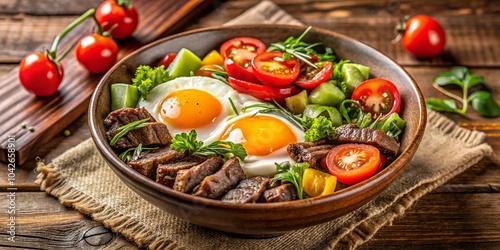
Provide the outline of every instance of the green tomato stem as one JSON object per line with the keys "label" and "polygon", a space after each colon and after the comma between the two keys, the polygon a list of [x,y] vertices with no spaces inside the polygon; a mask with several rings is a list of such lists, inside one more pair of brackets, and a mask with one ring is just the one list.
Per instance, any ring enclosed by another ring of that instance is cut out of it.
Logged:
{"label": "green tomato stem", "polygon": [[[64,29],[55,39],[52,44],[49,54],[51,58],[56,58],[56,54],[58,46],[61,40],[72,30],[77,26],[80,24],[89,17],[94,16],[95,12],[95,10],[93,9],[89,9],[88,11],[83,14]],[[60,59],[61,61],[63,57],[59,57],[54,61],[59,62]]]}

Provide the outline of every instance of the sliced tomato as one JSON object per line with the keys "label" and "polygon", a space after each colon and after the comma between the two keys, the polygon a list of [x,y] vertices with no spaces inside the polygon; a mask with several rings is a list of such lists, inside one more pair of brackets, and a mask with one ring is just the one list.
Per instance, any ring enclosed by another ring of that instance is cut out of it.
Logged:
{"label": "sliced tomato", "polygon": [[220,66],[215,64],[211,64],[209,65],[204,65],[197,70],[194,75],[197,76],[201,76],[212,77],[212,70],[220,71],[224,71],[224,69]]}
{"label": "sliced tomato", "polygon": [[168,53],[162,58],[158,64],[158,66],[159,66],[163,65],[166,70],[175,58],[177,55],[177,53]]}
{"label": "sliced tomato", "polygon": [[332,62],[326,61],[322,61],[324,62],[319,62],[314,64],[318,67],[314,68],[310,66],[306,66],[301,68],[300,73],[295,83],[298,86],[304,89],[314,89],[322,83],[328,80],[332,74],[333,66]]}
{"label": "sliced tomato", "polygon": [[376,173],[380,163],[380,153],[378,149],[373,146],[365,144],[360,144],[351,143],[347,144],[342,144],[332,148],[327,155],[326,159],[326,163],[328,170],[332,175],[336,176],[339,182],[349,185],[355,184],[367,179]]}
{"label": "sliced tomato", "polygon": [[402,100],[401,99],[399,91],[395,84],[388,80],[381,78],[373,78],[365,81],[359,84],[354,90],[351,98],[358,101],[361,105],[364,111],[372,114],[374,119],[375,118],[382,114],[381,120],[393,113],[400,113]]}
{"label": "sliced tomato", "polygon": [[254,83],[258,82],[253,73],[251,66],[251,62],[254,57],[258,54],[265,52],[266,48],[265,44],[261,41],[257,39],[250,37],[238,37],[229,40],[223,43],[220,49],[220,53],[224,60],[224,66],[226,70],[229,75],[245,81],[254,82]]}
{"label": "sliced tomato", "polygon": [[380,154],[380,162],[378,168],[377,167],[376,173],[377,173],[384,169],[387,162],[387,158],[384,154]]}
{"label": "sliced tomato", "polygon": [[283,86],[290,84],[296,80],[300,72],[300,66],[299,62],[296,58],[292,57],[286,60],[283,60],[283,52],[278,52],[265,52],[257,55],[252,61],[252,68],[255,75],[259,81],[268,86],[274,87],[278,87]]}
{"label": "sliced tomato", "polygon": [[294,95],[298,92],[294,85],[289,85],[281,87],[271,87],[260,84],[251,83],[229,76],[228,81],[229,85],[239,92],[241,93],[248,94],[257,98],[261,100],[268,101],[272,101],[274,100],[281,104],[285,103],[285,98]]}

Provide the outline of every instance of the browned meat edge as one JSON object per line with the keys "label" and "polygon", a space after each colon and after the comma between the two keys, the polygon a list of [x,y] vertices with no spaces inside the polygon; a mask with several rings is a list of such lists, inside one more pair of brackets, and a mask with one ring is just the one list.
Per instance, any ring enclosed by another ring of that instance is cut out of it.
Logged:
{"label": "browned meat edge", "polygon": [[132,160],[127,163],[130,167],[142,174],[154,180],[156,173],[158,165],[162,164],[185,157],[185,154],[172,149],[168,147],[162,148],[156,150],[148,151],[143,151],[137,160]]}
{"label": "browned meat edge", "polygon": [[190,191],[198,184],[207,176],[212,174],[219,170],[224,163],[222,157],[216,156],[208,159],[202,163],[195,166],[189,169],[179,170],[176,177],[174,184],[172,188],[177,191],[186,193]]}
{"label": "browned meat edge", "polygon": [[264,191],[263,197],[265,201],[270,203],[273,202],[281,202],[295,200],[298,198],[297,193],[295,188],[292,184],[288,183],[281,185]]}
{"label": "browned meat edge", "polygon": [[230,190],[222,197],[222,201],[226,202],[239,203],[254,203],[261,197],[265,190],[270,180],[268,178],[257,176],[241,181],[235,188]]}
{"label": "browned meat edge", "polygon": [[389,136],[383,131],[369,128],[360,128],[353,124],[348,124],[337,127],[337,134],[331,139],[333,143],[339,144],[348,143],[359,143],[368,144],[378,148],[382,153],[387,154],[391,156],[396,156],[398,152],[400,145],[396,140]]}
{"label": "browned meat edge", "polygon": [[208,176],[202,181],[200,185],[197,189],[193,194],[198,196],[215,199],[219,197],[238,184],[238,183],[246,178],[245,174],[241,166],[239,161],[236,157],[232,157],[232,158],[225,162],[221,169],[213,175]]}
{"label": "browned meat edge", "polygon": [[197,165],[206,160],[208,158],[192,155],[172,162],[168,162],[163,164],[159,164],[157,168],[156,181],[157,182],[164,185],[169,187],[173,187],[177,173],[183,169],[188,169]]}

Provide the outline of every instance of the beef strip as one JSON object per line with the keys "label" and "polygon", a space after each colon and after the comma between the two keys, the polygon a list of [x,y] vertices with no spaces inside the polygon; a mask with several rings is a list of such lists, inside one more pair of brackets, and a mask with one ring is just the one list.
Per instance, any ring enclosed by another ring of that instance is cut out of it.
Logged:
{"label": "beef strip", "polygon": [[172,188],[177,191],[186,193],[190,191],[206,177],[218,171],[224,163],[222,157],[216,156],[208,159],[202,163],[188,169],[179,170],[177,173],[174,184]]}
{"label": "beef strip", "polygon": [[378,148],[382,153],[387,154],[391,156],[396,156],[398,152],[400,145],[396,140],[389,136],[383,131],[369,128],[360,128],[353,124],[348,124],[337,127],[337,134],[331,139],[333,143],[337,144],[350,143],[362,143],[371,145]]}
{"label": "beef strip", "polygon": [[123,126],[132,122],[148,118],[151,120],[145,123],[145,127],[130,131],[119,139],[113,147],[119,149],[124,149],[136,147],[140,144],[144,146],[156,145],[161,146],[168,146],[171,142],[172,138],[166,125],[157,121],[150,115],[146,109],[142,108],[123,108],[112,112],[107,116],[104,122],[108,129],[106,133],[108,141],[111,141],[114,136],[119,132],[118,129]]}
{"label": "beef strip", "polygon": [[199,164],[207,159],[206,157],[196,156],[197,155],[193,155],[174,161],[163,164],[159,164],[156,171],[156,182],[164,185],[169,187],[173,187],[177,173],[183,169],[188,169],[195,166]]}
{"label": "beef strip", "polygon": [[265,201],[270,203],[273,202],[281,202],[294,200],[298,198],[296,190],[294,186],[290,183],[286,183],[286,184],[281,185],[264,191],[263,197]]}
{"label": "beef strip", "polygon": [[156,173],[158,165],[162,164],[179,159],[185,157],[185,154],[172,149],[170,147],[161,148],[156,150],[146,151],[142,151],[137,160],[132,160],[127,163],[130,167],[142,174],[154,180]]}
{"label": "beef strip", "polygon": [[330,144],[325,140],[320,140],[313,142],[303,142],[291,144],[288,145],[287,150],[290,157],[297,162],[306,162],[310,164],[310,166],[314,166],[318,164],[321,159],[325,158],[330,150],[334,145]]}
{"label": "beef strip", "polygon": [[265,190],[270,180],[268,178],[257,176],[241,181],[235,188],[230,190],[222,197],[222,201],[226,202],[239,203],[254,203],[261,197]]}
{"label": "beef strip", "polygon": [[232,158],[225,162],[221,169],[213,175],[208,176],[202,181],[200,185],[193,194],[198,196],[215,199],[219,197],[238,184],[238,183],[246,178],[245,174],[241,166],[239,161],[236,157],[232,157]]}

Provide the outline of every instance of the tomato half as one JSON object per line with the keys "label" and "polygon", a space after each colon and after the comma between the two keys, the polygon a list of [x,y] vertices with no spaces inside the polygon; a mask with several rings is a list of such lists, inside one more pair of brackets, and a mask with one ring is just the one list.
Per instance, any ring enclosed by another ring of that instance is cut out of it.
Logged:
{"label": "tomato half", "polygon": [[399,114],[401,107],[401,97],[398,88],[392,82],[382,78],[373,78],[365,81],[359,84],[354,90],[351,97],[353,100],[357,100],[361,105],[364,111],[372,114],[374,118],[375,118],[382,114],[381,120],[382,119],[395,112]]}
{"label": "tomato half", "polygon": [[263,42],[257,39],[250,37],[239,37],[228,40],[221,45],[220,53],[224,60],[224,66],[226,71],[229,75],[245,81],[253,82],[255,83],[259,81],[255,77],[253,71],[251,67],[251,62],[254,57],[258,54],[265,52],[266,46]]}
{"label": "tomato half", "polygon": [[285,103],[285,98],[297,94],[297,90],[294,85],[289,85],[281,87],[271,87],[260,84],[251,83],[229,76],[228,81],[229,85],[239,92],[241,93],[248,94],[262,100],[266,101],[270,101],[274,100],[281,104]]}
{"label": "tomato half", "polygon": [[77,60],[91,73],[104,73],[112,67],[116,61],[118,52],[118,45],[112,38],[97,34],[90,34],[81,38],[77,44],[75,49],[76,55]]}
{"label": "tomato half", "polygon": [[168,53],[162,58],[158,64],[158,66],[159,66],[163,65],[166,70],[175,58],[177,55],[177,53]]}
{"label": "tomato half", "polygon": [[24,57],[19,66],[19,79],[24,88],[31,93],[35,94],[37,96],[49,96],[56,93],[63,78],[63,69],[62,64],[56,62],[49,58],[45,53],[35,52]]}
{"label": "tomato half", "polygon": [[137,27],[138,25],[138,15],[135,7],[130,4],[127,7],[125,3],[124,6],[117,3],[121,1],[111,0],[106,0],[98,7],[96,11],[95,16],[98,22],[102,26],[105,31],[111,30],[111,34],[113,38],[120,39],[124,39],[130,37]]}
{"label": "tomato half", "polygon": [[332,62],[325,61],[323,62],[319,62],[314,64],[318,67],[314,68],[310,66],[302,67],[299,75],[295,83],[298,86],[304,89],[314,89],[322,83],[328,80],[332,74],[333,66]]}
{"label": "tomato half", "polygon": [[375,174],[379,166],[380,158],[380,153],[378,149],[373,146],[365,144],[357,144],[352,143],[348,144],[342,144],[332,148],[327,155],[326,160],[326,164],[329,172],[336,177],[339,182],[349,185],[355,184],[367,179]]}
{"label": "tomato half", "polygon": [[446,42],[446,38],[444,30],[440,24],[436,20],[429,16],[423,15],[417,15],[409,18],[406,22],[402,38],[402,46],[408,51],[417,57],[424,58],[430,58],[439,55],[444,50]]}
{"label": "tomato half", "polygon": [[292,57],[286,60],[283,60],[283,52],[265,52],[257,55],[252,61],[252,68],[255,75],[259,81],[268,86],[274,87],[278,87],[287,85],[293,82],[297,79],[300,72],[300,63],[296,58]]}

